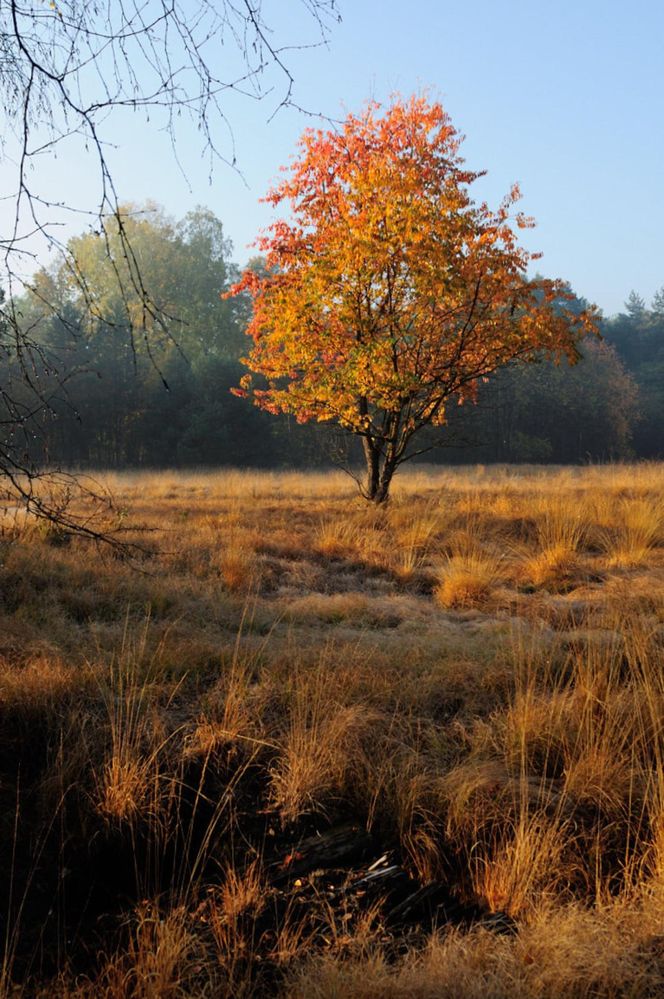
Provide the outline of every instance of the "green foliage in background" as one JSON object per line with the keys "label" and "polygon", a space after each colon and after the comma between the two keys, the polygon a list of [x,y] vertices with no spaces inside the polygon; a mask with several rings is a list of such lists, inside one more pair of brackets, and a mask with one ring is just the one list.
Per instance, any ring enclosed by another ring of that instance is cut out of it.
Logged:
{"label": "green foliage in background", "polygon": [[[312,466],[328,463],[336,455],[353,462],[353,443],[345,449],[327,427],[298,426],[290,417],[272,418],[231,393],[243,371],[240,359],[250,345],[245,335],[250,303],[242,297],[224,301],[221,296],[239,276],[220,220],[208,208],[198,208],[176,222],[155,205],[124,206],[122,222],[130,237],[135,258],[127,259],[112,216],[106,223],[106,233],[89,231],[69,241],[79,270],[76,280],[64,264],[37,272],[18,306],[23,327],[44,347],[44,365],[35,375],[47,405],[39,401],[35,433],[30,435],[31,458],[75,467],[242,466]],[[622,315],[602,322],[603,343],[585,341],[581,363],[571,368],[544,360],[537,365],[511,365],[484,385],[477,405],[456,407],[444,432],[430,431],[430,462],[569,462],[664,456],[664,289],[649,306],[633,292]],[[133,290],[139,273],[148,296],[159,307],[154,317],[142,313],[145,297]],[[4,384],[9,384],[18,359],[9,353],[2,357]],[[30,406],[31,391],[17,374],[15,385]],[[134,340],[128,324],[134,312],[135,327],[146,332]]]}

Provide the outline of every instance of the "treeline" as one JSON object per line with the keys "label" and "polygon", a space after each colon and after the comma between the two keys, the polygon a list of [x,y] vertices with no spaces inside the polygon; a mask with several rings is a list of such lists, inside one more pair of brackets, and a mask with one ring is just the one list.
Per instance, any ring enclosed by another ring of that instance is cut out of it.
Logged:
{"label": "treeline", "polygon": [[[306,426],[262,412],[231,392],[241,376],[248,308],[246,301],[221,297],[238,275],[219,218],[202,208],[175,223],[153,204],[139,210],[129,207],[122,221],[136,259],[129,259],[117,229],[111,221],[105,233],[88,232],[69,243],[78,271],[76,278],[70,264],[37,272],[31,292],[16,304],[22,324],[44,351],[36,392],[19,377],[17,358],[9,350],[2,359],[2,385],[26,394],[25,411],[33,414],[34,429],[25,438],[29,458],[70,466],[101,467],[198,466],[202,465],[307,466],[328,463],[340,440],[326,428]],[[603,341],[586,342],[583,359],[574,367],[546,362],[503,370],[481,389],[477,406],[452,407],[448,428],[424,438],[423,445],[452,444],[427,454],[427,460],[459,461],[570,462],[664,455],[664,292],[658,293],[650,308],[635,294],[630,295],[625,313],[602,323]],[[144,291],[157,308],[146,314]]]}
{"label": "treeline", "polygon": [[[12,384],[11,397],[22,394],[25,413],[36,413],[25,440],[30,459],[68,466],[121,468],[146,466],[229,465],[267,466],[292,462],[311,463],[319,457],[315,436],[283,420],[277,421],[230,393],[244,370],[239,360],[246,346],[247,304],[241,300],[223,301],[221,295],[238,276],[220,220],[206,209],[198,209],[175,223],[153,204],[139,210],[127,205],[122,234],[110,219],[105,232],[89,232],[69,242],[73,263],[37,272],[30,292],[16,305],[25,335],[38,340],[41,354],[24,379],[19,370],[19,358],[5,354],[3,384]],[[14,434],[22,430],[10,422]]]}

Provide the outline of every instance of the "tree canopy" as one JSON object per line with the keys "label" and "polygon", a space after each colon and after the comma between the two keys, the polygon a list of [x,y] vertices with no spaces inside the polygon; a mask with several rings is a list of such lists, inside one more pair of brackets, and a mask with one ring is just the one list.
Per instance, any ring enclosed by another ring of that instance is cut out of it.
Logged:
{"label": "tree canopy", "polygon": [[263,273],[249,268],[229,294],[250,293],[254,311],[248,330],[254,341],[245,363],[253,374],[243,377],[240,390],[271,413],[293,413],[299,421],[333,421],[362,440],[367,467],[364,495],[377,502],[386,500],[395,468],[418,452],[411,439],[426,426],[446,424],[448,405],[474,399],[480,381],[512,360],[531,361],[544,355],[576,361],[580,338],[596,328],[595,310],[566,307],[573,299],[563,281],[527,278],[528,265],[536,256],[519,245],[517,231],[534,223],[512,208],[520,195],[516,184],[495,211],[471,198],[470,187],[482,174],[467,169],[459,153],[461,139],[441,105],[421,97],[395,100],[387,109],[371,102],[360,115],[349,115],[338,130],[306,130],[300,142],[298,155],[266,199],[275,206],[288,206],[289,216],[276,221],[258,242],[267,263]]}
{"label": "tree canopy", "polygon": [[[122,253],[116,215],[102,221],[103,235],[85,233],[70,240],[68,249],[77,259],[78,274],[73,276],[66,260],[35,273],[30,290],[19,301],[21,321],[49,362],[34,388],[18,383],[15,390],[26,403],[31,402],[37,416],[30,429],[38,431],[27,447],[36,465],[42,455],[50,462],[107,465],[138,464],[145,460],[168,465],[181,460],[189,438],[200,436],[201,397],[208,394],[213,372],[219,385],[214,394],[228,396],[230,387],[239,376],[238,361],[247,314],[242,302],[224,302],[220,296],[238,272],[229,259],[231,248],[219,219],[208,209],[198,208],[176,222],[154,204],[121,206],[121,224],[131,241],[146,295],[158,306],[157,316],[134,319],[146,327],[144,350],[134,350],[127,326],[144,302],[122,270],[131,266]],[[230,427],[217,427],[215,454],[221,459],[228,450]],[[235,421],[239,400],[230,399],[233,405],[224,407],[224,424]],[[242,451],[238,444],[232,454],[240,462]]]}

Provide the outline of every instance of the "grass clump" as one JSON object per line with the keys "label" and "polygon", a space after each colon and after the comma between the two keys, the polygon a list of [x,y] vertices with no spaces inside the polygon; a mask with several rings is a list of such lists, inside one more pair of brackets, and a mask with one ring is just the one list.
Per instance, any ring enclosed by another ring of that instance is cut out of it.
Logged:
{"label": "grass clump", "polygon": [[449,556],[438,574],[438,580],[434,590],[434,597],[437,603],[445,609],[478,607],[486,603],[500,579],[500,568],[498,560],[479,552],[470,552]]}

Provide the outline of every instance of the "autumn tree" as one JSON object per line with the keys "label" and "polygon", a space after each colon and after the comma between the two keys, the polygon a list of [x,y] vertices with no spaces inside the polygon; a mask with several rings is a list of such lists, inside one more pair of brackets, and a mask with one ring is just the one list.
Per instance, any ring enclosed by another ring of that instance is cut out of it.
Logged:
{"label": "autumn tree", "polygon": [[332,421],[361,440],[366,460],[365,497],[377,503],[385,502],[396,468],[421,450],[414,439],[425,426],[445,424],[449,406],[473,400],[480,381],[513,360],[529,361],[544,355],[576,361],[578,340],[596,326],[592,308],[579,313],[564,307],[569,293],[561,281],[527,278],[528,263],[536,256],[519,245],[516,230],[533,225],[532,220],[511,211],[520,194],[516,185],[495,211],[471,198],[470,187],[483,174],[467,169],[459,153],[461,139],[441,105],[415,97],[396,100],[386,109],[373,102],[359,115],[350,114],[338,130],[307,130],[300,139],[299,154],[266,200],[276,207],[289,207],[289,216],[273,223],[258,243],[267,263],[262,274],[249,269],[230,293],[248,292],[253,301],[253,316],[247,331],[254,338],[240,390],[269,412],[294,414],[298,421]]}

